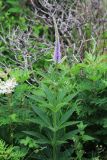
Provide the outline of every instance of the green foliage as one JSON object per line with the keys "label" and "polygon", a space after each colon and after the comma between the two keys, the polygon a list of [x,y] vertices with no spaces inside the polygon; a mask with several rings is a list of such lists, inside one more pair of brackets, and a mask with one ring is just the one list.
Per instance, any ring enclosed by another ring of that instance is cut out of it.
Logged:
{"label": "green foliage", "polygon": [[7,5],[9,9],[8,10],[9,13],[22,13],[23,11],[26,0],[20,1],[22,0],[6,0],[4,4],[6,4]]}
{"label": "green foliage", "polygon": [[[35,88],[32,90],[32,94],[34,94],[30,96],[31,105],[34,113],[31,114],[36,114],[28,120],[33,123],[38,127],[38,131],[24,131],[24,133],[25,133],[34,137],[35,137],[36,142],[41,145],[47,146],[47,149],[43,150],[47,156],[48,158],[46,159],[50,159],[57,160],[59,156],[61,153],[61,147],[63,147],[63,144],[66,144],[68,140],[72,140],[73,138],[79,131],[80,130],[76,129],[75,125],[79,123],[78,121],[75,121],[71,119],[72,115],[74,114],[77,103],[72,103],[72,99],[78,94],[72,90],[73,86],[69,86],[69,90],[68,88],[69,82],[66,84],[64,84],[67,77],[66,73],[61,70],[59,74],[58,68],[54,69],[55,68],[51,68],[49,73],[46,74],[44,79],[40,82],[40,86]],[[62,84],[58,85],[60,79],[62,79]],[[51,78],[55,78],[53,80],[53,85],[51,82],[50,84]],[[47,150],[49,148],[50,148],[50,152],[49,154]],[[73,128],[71,130],[67,129],[69,127]],[[64,157],[68,156],[66,155],[66,153]],[[70,102],[71,103],[73,104],[71,106]],[[55,77],[52,76],[55,75]]]}
{"label": "green foliage", "polygon": [[20,149],[20,147],[16,146],[10,146],[6,145],[4,141],[2,140],[0,140],[0,159],[3,160],[21,160],[21,158],[23,158],[26,154],[26,150]]}
{"label": "green foliage", "polygon": [[[75,153],[78,159],[84,158],[84,145],[90,141],[95,142],[99,144],[102,143],[107,144],[106,137],[106,129],[107,131],[106,122],[106,107],[107,99],[104,95],[106,94],[106,86],[107,88],[106,77],[107,69],[105,60],[106,56],[95,57],[88,53],[83,62],[79,64],[75,64],[71,69],[68,65],[62,64],[55,66],[50,66],[47,73],[37,70],[37,75],[41,80],[38,86],[29,86],[26,82],[29,78],[30,75],[28,71],[24,71],[19,69],[10,70],[8,73],[11,77],[15,77],[18,83],[14,93],[10,95],[5,96],[1,102],[2,106],[1,111],[1,126],[8,125],[10,131],[11,132],[10,137],[12,139],[11,135],[15,136],[14,130],[12,131],[13,126],[18,126],[20,122],[26,124],[26,126],[29,121],[29,124],[35,126],[36,130],[32,128],[23,132],[35,138],[34,139],[30,138],[23,139],[19,142],[30,148],[35,148],[44,147],[46,148],[36,154],[37,157],[41,155],[42,158],[45,152],[48,158],[57,159],[60,154],[62,154],[62,149],[65,145],[72,146],[67,142],[70,140],[73,147],[72,153],[69,152],[68,156],[69,157]],[[63,149],[63,153],[67,153],[68,147],[67,149]],[[0,75],[5,77],[2,70]],[[95,126],[95,132],[93,129]],[[101,136],[103,133],[103,139]],[[11,124],[11,129],[9,126]],[[67,155],[65,154],[65,158]]]}
{"label": "green foliage", "polygon": [[83,121],[83,122],[87,124],[86,130],[88,134],[93,136],[96,140],[95,139],[96,143],[101,144],[107,144],[107,137],[106,139],[107,131],[106,125],[107,109],[106,110],[107,102],[107,82],[106,84],[107,78],[107,67],[106,63],[107,57],[105,56],[100,56],[96,57],[89,54],[87,54],[87,56],[84,61],[83,63],[75,65],[72,69],[71,68],[74,77],[77,84],[77,89],[79,92],[77,98],[79,102],[79,108],[77,108],[78,115],[78,119]]}
{"label": "green foliage", "polygon": [[[63,158],[66,159],[72,158],[79,160],[83,159],[86,157],[91,158],[91,154],[85,153],[85,146],[88,145],[95,144],[90,152],[93,153],[93,150],[96,149],[95,145],[107,145],[107,141],[106,137],[107,133],[107,117],[106,108],[107,100],[106,96],[107,80],[107,75],[106,56],[101,56],[97,57],[87,53],[86,57],[82,63],[75,64],[71,67],[64,63],[57,65],[51,65],[44,71],[37,69],[36,74],[40,82],[36,85],[27,83],[31,74],[28,70],[23,71],[22,69],[7,69],[7,72],[3,72],[1,69],[0,75],[5,82],[9,77],[16,78],[18,85],[15,89],[13,93],[9,95],[2,95],[0,100],[1,106],[0,112],[1,114],[0,123],[2,132],[0,133],[3,138],[8,134],[9,141],[6,139],[10,144],[17,136],[17,140],[20,145],[23,145],[28,148],[29,152],[33,148],[33,155],[29,157],[36,157],[36,159],[52,159],[56,160],[60,157],[58,156],[63,154]],[[24,138],[25,133],[31,137]],[[6,130],[4,135],[3,127]]]}
{"label": "green foliage", "polygon": [[[11,93],[0,94],[0,138],[4,140],[0,140],[0,160],[34,160],[32,159],[40,160],[96,160],[107,159],[107,108],[107,58],[105,49],[107,44],[106,40],[107,36],[105,21],[103,25],[102,18],[97,9],[94,14],[94,8],[92,12],[94,19],[91,23],[88,19],[91,19],[91,15],[88,16],[84,16],[80,3],[77,7],[76,2],[72,1],[73,9],[71,15],[75,17],[75,21],[73,23],[72,29],[63,35],[59,25],[64,20],[58,22],[59,32],[61,40],[61,49],[63,62],[60,64],[52,64],[51,57],[51,53],[53,53],[54,29],[48,15],[42,19],[42,13],[39,9],[37,14],[40,12],[40,17],[37,18],[34,13],[33,6],[26,0],[0,0],[0,89],[1,91],[2,82],[14,78],[18,84]],[[80,2],[85,6],[88,1],[81,0]],[[72,10],[71,0],[68,0],[67,2]],[[98,26],[97,21],[100,23],[99,18],[103,27]],[[80,18],[78,13],[78,6],[80,12]],[[35,1],[39,7],[41,4]],[[68,55],[66,60],[64,55]],[[106,9],[106,2],[104,0],[105,6]],[[45,15],[44,5],[43,10]],[[49,2],[54,3],[51,0]],[[31,12],[28,8],[32,10]],[[58,17],[60,20],[60,15]]]}
{"label": "green foliage", "polygon": [[21,8],[18,1],[14,2],[16,1],[8,0],[7,2],[10,6],[11,4],[11,7],[8,11],[8,12],[13,13],[18,13],[22,12]]}
{"label": "green foliage", "polygon": [[83,144],[86,142],[94,140],[94,138],[88,135],[86,135],[85,130],[85,129],[87,126],[88,125],[84,125],[82,121],[81,123],[77,125],[79,130],[79,135],[75,135],[73,139],[74,143],[74,149],[76,153],[77,157],[76,158],[77,160],[81,160],[82,159],[84,155],[84,151]]}
{"label": "green foliage", "polygon": [[29,147],[30,148],[38,148],[39,146],[35,140],[34,139],[27,136],[25,139],[21,139],[20,142],[20,144],[22,144]]}
{"label": "green foliage", "polygon": [[17,68],[15,69],[10,72],[10,76],[15,78],[16,80],[17,81],[22,83],[23,82],[24,82],[29,79],[30,75],[29,71],[27,70],[25,70]]}

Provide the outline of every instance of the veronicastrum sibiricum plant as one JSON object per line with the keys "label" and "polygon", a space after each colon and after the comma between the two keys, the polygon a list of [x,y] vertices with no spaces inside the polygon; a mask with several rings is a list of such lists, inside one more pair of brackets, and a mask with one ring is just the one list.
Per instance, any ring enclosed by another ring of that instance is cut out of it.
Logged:
{"label": "veronicastrum sibiricum plant", "polygon": [[60,43],[58,30],[56,21],[54,17],[53,16],[53,20],[55,29],[55,48],[54,52],[53,59],[55,63],[61,63],[61,56]]}
{"label": "veronicastrum sibiricum plant", "polygon": [[[38,158],[36,157],[39,160],[39,159],[48,160],[61,160],[70,159],[71,154],[71,147],[68,155],[67,149],[68,148],[64,148],[64,145],[65,144],[69,145],[68,141],[73,139],[74,135],[78,135],[78,130],[77,125],[80,121],[75,121],[72,119],[72,115],[74,115],[76,111],[77,104],[73,100],[77,94],[77,92],[74,92],[74,85],[73,87],[71,81],[68,77],[68,67],[64,66],[63,67],[63,62],[62,64],[57,66],[60,71],[58,70],[52,66],[49,68],[49,72],[45,74],[41,81],[39,86],[33,89],[32,90],[32,95],[28,96],[32,109],[32,117],[28,118],[29,122],[36,126],[36,127],[33,128],[35,129],[23,131],[28,135],[33,136],[38,144],[46,148],[39,154],[38,152]],[[73,129],[68,130],[68,126],[69,126]],[[65,151],[61,151],[63,147]],[[72,106],[71,104],[72,101]]]}
{"label": "veronicastrum sibiricum plant", "polygon": [[55,43],[55,47],[54,54],[53,58],[54,62],[59,63],[61,63],[61,57],[60,46],[60,42],[58,37]]}

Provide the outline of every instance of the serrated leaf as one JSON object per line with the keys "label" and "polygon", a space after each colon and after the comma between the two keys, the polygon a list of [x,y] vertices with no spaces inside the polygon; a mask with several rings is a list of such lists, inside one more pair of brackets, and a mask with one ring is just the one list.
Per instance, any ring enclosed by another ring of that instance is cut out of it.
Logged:
{"label": "serrated leaf", "polygon": [[73,112],[74,114],[75,108],[73,108],[69,109],[61,118],[59,126],[60,125],[61,125],[67,121],[70,117],[71,115],[72,117]]}
{"label": "serrated leaf", "polygon": [[35,113],[39,116],[41,120],[45,122],[48,126],[51,126],[51,123],[49,118],[46,114],[46,113],[41,110],[40,108],[35,106],[36,107],[32,106],[33,109]]}

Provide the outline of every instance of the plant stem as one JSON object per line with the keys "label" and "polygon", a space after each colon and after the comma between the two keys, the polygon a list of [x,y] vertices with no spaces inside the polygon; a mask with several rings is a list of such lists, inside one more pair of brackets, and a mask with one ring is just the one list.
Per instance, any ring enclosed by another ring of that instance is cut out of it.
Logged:
{"label": "plant stem", "polygon": [[55,128],[53,135],[53,160],[56,160],[56,113],[53,113],[53,120],[54,130]]}
{"label": "plant stem", "polygon": [[[11,94],[9,94],[8,96],[8,100],[9,112],[11,116],[12,112],[12,107],[11,102],[12,104],[12,100],[11,97],[12,99]],[[13,127],[10,121],[9,128],[10,137],[10,141],[13,145]]]}

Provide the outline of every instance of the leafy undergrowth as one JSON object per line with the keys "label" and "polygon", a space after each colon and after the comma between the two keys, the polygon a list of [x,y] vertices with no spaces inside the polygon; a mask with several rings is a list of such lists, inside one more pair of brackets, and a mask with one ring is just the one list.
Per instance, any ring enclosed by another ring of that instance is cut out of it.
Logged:
{"label": "leafy undergrowth", "polygon": [[[0,84],[0,160],[107,160],[107,67],[106,42],[107,34],[105,30],[105,13],[106,1],[104,7],[102,2],[98,3],[86,1],[72,1],[67,0],[62,2],[57,0],[56,3],[50,0],[27,1],[6,0],[6,1],[1,0],[0,3]],[[103,23],[102,27],[98,24]],[[89,14],[86,16],[87,10]]]}

